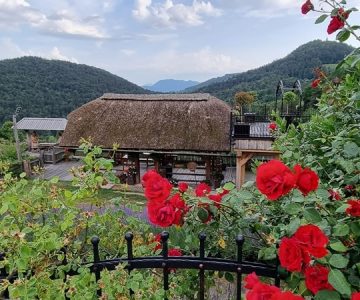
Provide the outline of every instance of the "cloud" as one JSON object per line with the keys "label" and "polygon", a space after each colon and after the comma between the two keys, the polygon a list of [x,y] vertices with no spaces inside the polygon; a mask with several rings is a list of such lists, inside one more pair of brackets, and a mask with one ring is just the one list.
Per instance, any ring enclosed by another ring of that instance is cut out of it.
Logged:
{"label": "cloud", "polygon": [[162,3],[153,3],[152,0],[136,0],[135,8],[133,11],[134,18],[142,22],[147,22],[156,27],[162,27],[175,28],[182,25],[189,26],[196,26],[204,24],[204,17],[215,17],[221,15],[221,10],[214,7],[210,1],[194,0],[191,6],[180,3],[174,3],[173,0],[166,0]]}
{"label": "cloud", "polygon": [[76,59],[72,57],[68,57],[62,54],[58,48],[58,47],[54,46],[53,48],[48,56],[42,56],[45,58],[59,60],[67,61],[71,62],[78,63],[77,59]]}
{"label": "cloud", "polygon": [[76,58],[67,56],[62,53],[56,45],[50,51],[36,50],[29,49],[25,50],[20,47],[16,44],[9,38],[4,38],[0,40],[0,46],[1,50],[0,59],[8,59],[26,56],[36,56],[48,59],[62,60],[77,63],[79,62]]}
{"label": "cloud", "polygon": [[46,15],[39,10],[33,8],[27,0],[0,0],[0,27],[8,27],[13,28],[14,26],[29,25],[43,33],[67,36],[73,36],[85,38],[102,39],[108,37],[99,27],[99,20],[96,16],[92,16],[82,19],[77,17],[75,13],[65,10],[59,12],[59,13],[51,15]]}

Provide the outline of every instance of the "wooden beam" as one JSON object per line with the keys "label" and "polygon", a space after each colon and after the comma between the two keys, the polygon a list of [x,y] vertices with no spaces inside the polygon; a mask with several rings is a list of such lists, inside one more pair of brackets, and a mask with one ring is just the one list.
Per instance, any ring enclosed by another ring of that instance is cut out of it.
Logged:
{"label": "wooden beam", "polygon": [[236,186],[238,189],[244,184],[245,180],[245,167],[247,162],[253,157],[253,153],[242,153],[239,155],[237,155],[236,162]]}

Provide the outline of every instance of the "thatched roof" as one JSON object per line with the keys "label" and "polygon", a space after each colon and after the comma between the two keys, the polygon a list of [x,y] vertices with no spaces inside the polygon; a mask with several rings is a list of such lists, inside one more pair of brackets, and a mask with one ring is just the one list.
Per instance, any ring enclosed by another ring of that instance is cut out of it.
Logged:
{"label": "thatched roof", "polygon": [[87,138],[91,137],[94,144],[110,149],[114,143],[118,143],[121,149],[136,150],[206,151],[219,152],[230,151],[230,107],[222,101],[208,94],[154,94],[144,95],[122,94],[106,94],[101,97],[82,106],[68,115],[68,124],[62,137],[61,146],[68,147],[78,147],[80,138]]}

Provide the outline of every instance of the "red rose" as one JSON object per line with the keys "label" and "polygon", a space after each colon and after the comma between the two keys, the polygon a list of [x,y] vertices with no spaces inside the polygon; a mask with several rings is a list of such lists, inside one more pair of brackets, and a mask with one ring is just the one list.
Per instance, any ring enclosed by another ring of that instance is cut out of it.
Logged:
{"label": "red rose", "polygon": [[188,184],[183,182],[180,182],[178,185],[179,192],[184,193],[188,190]]}
{"label": "red rose", "polygon": [[307,14],[309,11],[314,9],[314,7],[310,0],[308,0],[302,5],[301,10],[302,14]]}
{"label": "red rose", "polygon": [[201,197],[205,196],[211,192],[211,187],[205,183],[201,183],[196,187],[195,192],[195,193],[197,197]]}
{"label": "red rose", "polygon": [[360,300],[360,292],[356,292],[351,295],[351,300]]}
{"label": "red rose", "polygon": [[149,219],[153,224],[158,225],[162,227],[166,227],[171,226],[174,222],[176,216],[175,213],[175,209],[169,202],[165,203],[157,203],[149,200],[148,205],[148,215]]}
{"label": "red rose", "polygon": [[308,168],[302,169],[303,168],[299,165],[295,165],[294,169],[296,178],[296,184],[297,188],[301,191],[304,196],[308,195],[308,193],[317,189],[318,187],[319,182],[319,178],[317,174],[315,172]]}
{"label": "red rose", "polygon": [[314,265],[316,266],[311,266],[306,268],[305,271],[305,282],[307,289],[311,291],[314,295],[315,294],[320,290],[326,289],[329,290],[333,290],[334,288],[330,285],[328,281],[328,277],[329,269],[321,265]]}
{"label": "red rose", "polygon": [[346,209],[346,213],[351,216],[356,217],[360,217],[360,200],[348,200],[347,203],[350,206]]}
{"label": "red rose", "polygon": [[274,294],[280,293],[280,289],[278,287],[265,284],[261,282],[259,282],[253,286],[253,288],[246,293],[246,299],[249,300],[271,300]]}
{"label": "red rose", "polygon": [[321,258],[327,255],[328,251],[327,252],[326,247],[329,241],[328,237],[322,232],[320,228],[314,225],[310,224],[306,225],[300,226],[294,235],[294,237],[300,244],[300,246],[304,248],[308,253],[317,258]]}
{"label": "red rose", "polygon": [[169,249],[168,254],[168,256],[182,256],[182,251],[180,249],[172,248],[173,249]]}
{"label": "red rose", "polygon": [[321,81],[321,79],[316,79],[312,81],[311,86],[313,88],[317,88]]}
{"label": "red rose", "polygon": [[333,189],[329,189],[328,191],[330,195],[331,196],[329,196],[331,200],[337,200],[335,201],[341,200],[342,197],[341,196],[339,192]]}
{"label": "red rose", "polygon": [[142,179],[142,183],[143,187],[146,187],[146,182],[151,178],[158,178],[158,179],[162,177],[154,170],[150,170],[148,171],[147,171],[144,175]]}
{"label": "red rose", "polygon": [[230,193],[230,191],[223,188],[221,194],[220,192],[221,197],[222,197]]}
{"label": "red rose", "polygon": [[214,201],[214,205],[218,208],[220,208],[220,204],[222,199],[222,195],[220,194],[211,194],[213,195],[209,195],[208,198],[213,201]]}
{"label": "red rose", "polygon": [[303,253],[302,249],[297,241],[293,238],[288,238],[284,237],[281,241],[279,249],[279,258],[281,266],[291,272],[296,271],[300,272],[302,270],[302,266],[304,261]]}
{"label": "red rose", "polygon": [[249,289],[253,289],[253,288],[256,284],[260,282],[259,278],[258,277],[255,272],[252,272],[252,273],[248,275],[244,278],[245,284],[244,288]]}
{"label": "red rose", "polygon": [[175,194],[175,195],[171,197],[169,201],[171,205],[178,209],[185,209],[185,203],[183,199],[181,198],[180,194],[176,193],[178,194]]}
{"label": "red rose", "polygon": [[272,122],[272,123],[269,124],[269,129],[273,131],[275,131],[277,128],[277,124]]}
{"label": "red rose", "polygon": [[304,300],[304,298],[303,297],[298,295],[294,295],[292,292],[288,291],[284,292],[274,293],[271,299],[272,300]]}
{"label": "red rose", "polygon": [[333,16],[328,26],[327,30],[328,34],[331,34],[336,31],[344,27],[345,23],[345,21],[348,17],[349,16],[349,12],[345,12],[343,8],[340,8],[336,16]]}
{"label": "red rose", "polygon": [[262,194],[266,195],[269,200],[276,200],[280,197],[290,192],[295,185],[296,180],[294,175],[289,168],[280,161],[276,160],[272,160],[262,164],[258,167],[257,171],[256,180],[256,184],[259,190]]}
{"label": "red rose", "polygon": [[[172,186],[168,180],[162,177],[156,173],[152,173],[149,177],[146,178],[145,185],[145,197],[150,201],[162,202],[166,200],[170,194],[172,187]],[[145,175],[144,175],[143,180],[144,182],[144,179]]]}

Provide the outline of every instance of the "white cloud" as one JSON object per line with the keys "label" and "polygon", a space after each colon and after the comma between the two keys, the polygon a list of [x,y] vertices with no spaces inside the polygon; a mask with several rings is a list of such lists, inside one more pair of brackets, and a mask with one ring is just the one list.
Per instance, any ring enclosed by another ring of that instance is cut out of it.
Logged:
{"label": "white cloud", "polygon": [[16,44],[9,38],[0,39],[0,46],[1,50],[0,59],[8,59],[26,56],[36,56],[41,57],[47,59],[52,59],[68,61],[78,63],[77,59],[73,57],[69,57],[65,55],[60,51],[58,47],[54,46],[51,50],[47,51],[41,50],[35,50],[31,49],[25,50],[20,47]]}
{"label": "white cloud", "polygon": [[75,13],[68,10],[63,10],[56,14],[48,16],[43,13],[39,10],[33,8],[27,0],[0,0],[0,27],[12,27],[22,25],[29,25],[43,32],[50,34],[88,38],[102,39],[107,37],[105,33],[99,28],[98,19],[94,18],[94,16],[90,16],[91,18],[80,19]]}
{"label": "white cloud", "polygon": [[133,15],[137,20],[150,23],[154,26],[159,27],[166,27],[175,28],[180,25],[195,26],[202,25],[204,22],[204,17],[215,17],[221,15],[221,10],[214,7],[210,1],[194,0],[191,6],[180,3],[174,3],[173,0],[166,0],[162,3],[153,3],[152,0],[136,0],[135,8],[133,11]]}
{"label": "white cloud", "polygon": [[129,49],[121,49],[120,51],[126,56],[133,56],[136,52],[135,50]]}
{"label": "white cloud", "polygon": [[53,48],[50,52],[50,54],[46,57],[47,56],[43,57],[46,58],[58,60],[62,60],[71,62],[78,63],[78,62],[75,58],[71,57],[68,57],[62,54],[58,48],[59,47],[53,47]]}

